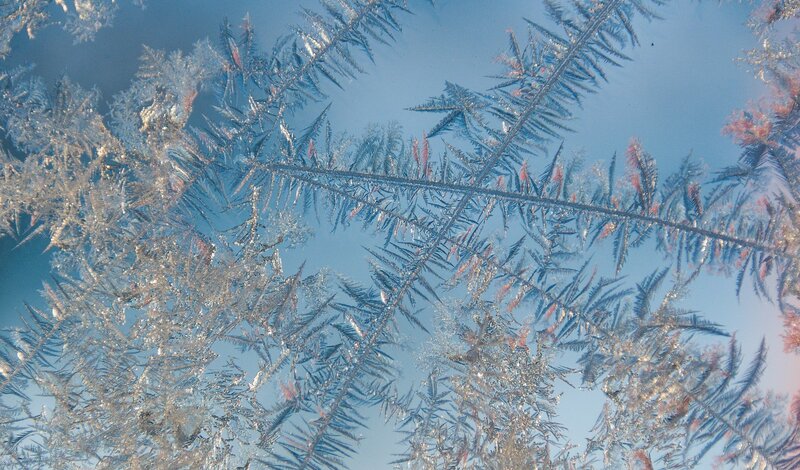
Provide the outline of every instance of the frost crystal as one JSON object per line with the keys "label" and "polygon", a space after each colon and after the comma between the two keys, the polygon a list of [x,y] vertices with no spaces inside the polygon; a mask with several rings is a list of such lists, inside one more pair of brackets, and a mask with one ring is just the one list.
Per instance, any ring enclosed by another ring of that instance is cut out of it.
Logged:
{"label": "frost crystal", "polygon": [[[524,42],[512,31],[493,88],[478,92],[447,82],[443,93],[411,109],[441,116],[429,132],[409,135],[397,124],[373,124],[360,136],[338,130],[321,105],[330,86],[343,87],[367,69],[378,45],[392,43],[413,4],[398,0],[323,0],[321,8],[303,10],[304,24],[263,52],[248,17],[238,32],[224,21],[217,43],[202,39],[188,52],[145,49],[132,86],[112,97],[106,114],[99,95],[64,78],[51,87],[23,68],[0,71],[0,235],[24,242],[46,238],[53,274],[41,291],[44,308],[28,305],[21,326],[3,331],[0,340],[0,465],[15,468],[346,468],[359,449],[370,408],[377,408],[401,436],[402,453],[388,459],[399,468],[686,468],[714,462],[752,469],[800,467],[798,400],[790,411],[783,399],[756,387],[766,365],[766,342],[744,368],[740,343],[721,326],[682,306],[692,284],[705,270],[736,275],[736,292],[747,283],[762,297],[776,299],[786,326],[785,349],[797,353],[800,287],[798,128],[800,85],[794,33],[776,43],[774,23],[796,19],[797,2],[773,2],[752,21],[764,47],[747,55],[758,75],[776,87],[768,107],[737,112],[725,129],[744,150],[740,162],[709,179],[701,165],[687,157],[667,176],[638,138],[629,142],[620,174],[615,156],[607,167],[552,149],[587,94],[598,91],[639,41],[633,25],[656,16],[657,1],[611,0],[544,4],[559,33],[533,21]],[[6,56],[15,33],[47,27],[51,13],[67,15],[63,26],[81,42],[111,22],[117,3],[86,0],[22,1],[0,5],[0,57]],[[376,238],[367,251],[368,275],[361,278],[281,257],[309,241],[313,229],[357,227]],[[596,424],[580,443],[564,425],[560,389],[564,386],[595,391],[604,400]],[[650,249],[664,258],[662,267],[634,283],[622,276],[631,254]],[[302,109],[322,109],[307,122]]]}

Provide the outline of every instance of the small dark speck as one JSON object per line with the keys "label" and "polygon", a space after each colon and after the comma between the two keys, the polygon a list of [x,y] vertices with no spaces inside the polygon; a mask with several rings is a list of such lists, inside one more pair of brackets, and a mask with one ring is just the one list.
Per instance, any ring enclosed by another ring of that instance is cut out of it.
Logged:
{"label": "small dark speck", "polygon": [[651,42],[651,46],[654,46],[654,43]]}

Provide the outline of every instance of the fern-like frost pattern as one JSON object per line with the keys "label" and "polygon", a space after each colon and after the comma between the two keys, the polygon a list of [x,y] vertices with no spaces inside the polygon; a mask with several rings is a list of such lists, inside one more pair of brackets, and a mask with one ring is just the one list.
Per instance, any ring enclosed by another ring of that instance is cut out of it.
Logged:
{"label": "fern-like frost pattern", "polygon": [[[362,133],[340,128],[329,116],[331,88],[345,88],[374,66],[377,51],[392,47],[406,23],[436,7],[404,0],[322,0],[318,8],[301,8],[302,22],[264,51],[249,17],[238,28],[223,20],[217,40],[200,40],[186,52],[145,49],[131,87],[109,98],[109,112],[100,112],[102,96],[65,78],[51,85],[35,77],[31,67],[0,69],[0,234],[21,244],[46,238],[52,269],[40,302],[26,306],[20,325],[0,334],[0,465],[11,468],[347,468],[356,455],[374,409],[397,431],[400,452],[383,462],[398,468],[695,468],[713,463],[751,469],[800,467],[800,404],[757,388],[766,366],[766,342],[747,363],[735,335],[684,305],[694,282],[708,270],[733,277],[732,296],[747,288],[777,304],[785,322],[785,351],[800,350],[797,133],[800,90],[795,33],[778,41],[778,25],[797,20],[796,1],[774,2],[759,9],[750,25],[763,46],[744,57],[775,90],[768,107],[735,112],[725,130],[743,150],[738,163],[710,174],[688,156],[666,177],[644,143],[634,138],[607,164],[589,165],[563,150],[582,103],[629,61],[641,22],[658,19],[661,0],[543,1],[549,19],[526,20],[527,35],[511,33],[492,87],[479,92],[448,81],[441,94],[409,109],[438,117],[428,132],[409,135],[399,125],[375,123]],[[116,1],[28,1],[0,5],[0,58],[10,54],[13,37],[59,23],[80,43],[112,23]],[[322,228],[365,231],[376,236],[366,252],[370,277],[358,280],[329,268],[284,268],[283,255],[308,241],[311,215]],[[594,427],[579,443],[561,422],[560,385],[595,391],[604,401]],[[623,276],[632,252],[657,250],[663,266],[635,282]],[[424,378],[421,382],[402,381],[410,343]]]}

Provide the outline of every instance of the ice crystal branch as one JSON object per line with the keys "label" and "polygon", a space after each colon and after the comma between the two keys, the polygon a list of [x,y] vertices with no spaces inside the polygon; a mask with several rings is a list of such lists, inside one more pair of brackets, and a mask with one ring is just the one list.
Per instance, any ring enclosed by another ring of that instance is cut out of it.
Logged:
{"label": "ice crystal branch", "polygon": [[[372,173],[285,163],[255,164],[257,170],[301,179],[313,188],[322,183],[317,178],[344,188],[346,181],[359,190],[372,186],[371,192],[387,191],[386,195],[377,193],[372,199],[396,200],[388,193],[402,190],[411,193],[415,191],[443,194],[463,194],[471,192],[491,205],[502,204],[504,215],[544,208],[581,214],[586,219],[575,224],[594,234],[593,239],[604,239],[615,233],[619,223],[642,224],[630,231],[646,235],[654,226],[663,231],[664,244],[674,245],[697,246],[694,241],[681,242],[671,241],[680,234],[686,237],[695,237],[702,243],[706,239],[721,246],[729,244],[740,248],[734,257],[746,257],[748,253],[741,250],[749,249],[780,257],[792,258],[794,254],[784,252],[781,246],[772,246],[749,237],[737,236],[735,232],[748,233],[760,238],[767,237],[770,233],[758,228],[750,228],[743,224],[737,229],[730,224],[741,219],[733,212],[714,211],[714,207],[706,207],[706,213],[715,216],[725,213],[729,220],[705,221],[706,229],[690,218],[693,211],[703,212],[701,200],[692,201],[700,191],[698,183],[687,181],[684,196],[667,192],[658,199],[667,200],[667,205],[658,200],[651,205],[651,210],[636,210],[635,205],[604,192],[604,188],[583,188],[567,197],[536,189],[536,183],[531,180],[517,182],[516,187],[509,190],[504,185],[491,188],[477,188],[457,182],[457,177],[451,182],[432,177],[429,170],[427,179],[381,173]],[[717,194],[706,198],[707,203],[723,205],[727,199]],[[352,211],[364,202],[353,195],[354,204],[344,207]],[[592,195],[592,199],[585,202],[578,200],[579,195]],[[559,193],[570,192],[569,185],[561,185]],[[548,186],[552,181],[539,181]],[[682,176],[675,174],[674,181]],[[678,204],[668,204],[677,200]],[[724,231],[718,227],[728,227]]]}
{"label": "ice crystal branch", "polygon": [[364,72],[355,52],[359,51],[369,59],[373,59],[372,44],[389,42],[401,28],[398,15],[408,11],[405,0],[349,0],[340,2],[322,1],[326,16],[307,9],[302,10],[308,26],[296,28],[295,34],[283,37],[268,55],[259,54],[254,45],[254,33],[248,19],[244,24],[241,39],[237,40],[227,24],[222,27],[221,37],[229,59],[226,75],[221,85],[224,98],[221,110],[227,122],[213,127],[215,134],[227,148],[240,142],[247,148],[256,140],[263,147],[273,133],[286,131],[281,122],[284,114],[305,104],[309,99],[317,100],[325,96],[322,85],[325,80],[341,88],[340,81]]}
{"label": "ice crystal branch", "polygon": [[[751,18],[750,25],[761,41],[761,47],[750,51],[745,59],[754,68],[757,77],[769,84],[771,93],[760,105],[735,113],[723,132],[730,133],[743,150],[737,166],[728,168],[720,174],[721,178],[742,180],[755,187],[754,194],[762,198],[763,204],[772,211],[774,206],[784,212],[778,234],[778,243],[782,244],[787,252],[800,252],[796,235],[799,226],[798,211],[800,172],[798,165],[798,119],[800,115],[800,71],[797,52],[798,37],[796,29],[780,28],[780,23],[797,23],[797,1],[765,3]],[[800,268],[796,262],[779,262],[767,264],[762,269],[766,275],[776,271],[778,279],[778,299],[787,329],[787,349],[791,350],[792,319],[797,312],[799,291]]]}

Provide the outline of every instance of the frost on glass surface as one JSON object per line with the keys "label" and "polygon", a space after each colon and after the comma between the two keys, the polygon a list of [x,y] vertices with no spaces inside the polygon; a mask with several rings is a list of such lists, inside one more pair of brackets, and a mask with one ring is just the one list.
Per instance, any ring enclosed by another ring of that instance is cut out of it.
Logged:
{"label": "frost on glass surface", "polygon": [[[76,43],[93,40],[97,31],[112,24],[118,5],[116,0],[18,0],[5,2],[0,7],[0,59],[10,53],[10,43],[15,35],[22,32],[32,39],[38,30],[51,24],[58,24],[73,37]],[[130,0],[135,4],[143,7],[143,0]]]}
{"label": "frost on glass surface", "polygon": [[[602,93],[611,69],[625,65],[639,40],[634,26],[657,18],[661,1],[615,0],[544,4],[550,21],[527,21],[528,32],[511,32],[489,90],[473,90],[449,81],[440,93],[410,109],[440,118],[428,132],[410,132],[393,123],[372,123],[364,133],[342,128],[329,115],[329,90],[348,86],[373,66],[376,50],[392,46],[404,23],[431,12],[431,5],[397,0],[340,0],[302,11],[303,22],[265,51],[249,18],[236,27],[223,20],[218,39],[200,39],[190,50],[166,52],[144,46],[139,68],[127,89],[110,98],[65,79],[45,84],[30,67],[0,68],[0,235],[21,243],[45,237],[53,268],[37,302],[0,337],[0,465],[17,468],[348,468],[376,411],[396,433],[400,454],[385,453],[384,465],[400,468],[688,468],[719,464],[742,469],[800,467],[800,398],[791,401],[757,387],[766,366],[766,343],[747,359],[734,333],[686,305],[695,280],[709,271],[732,277],[731,297],[748,290],[780,307],[786,352],[800,351],[798,124],[800,101],[797,49],[795,2],[772,2],[758,8],[750,23],[762,46],[742,58],[773,91],[768,100],[733,113],[724,130],[743,149],[738,164],[710,172],[690,157],[663,172],[643,142],[634,138],[608,165],[590,164],[562,151],[572,121],[589,93]],[[116,3],[12,1],[0,6],[0,55],[7,55],[13,35],[47,26],[53,13],[77,41],[110,24]],[[283,253],[305,244],[314,228],[359,230],[374,236],[366,252],[368,274],[356,276],[330,268],[284,268]],[[602,410],[588,435],[578,437],[562,422],[571,411],[560,404],[559,387],[567,385],[602,397]],[[661,265],[638,279],[623,275],[633,254],[657,255]],[[215,101],[198,119],[199,97]],[[406,380],[402,371],[415,367],[423,380]]]}

